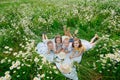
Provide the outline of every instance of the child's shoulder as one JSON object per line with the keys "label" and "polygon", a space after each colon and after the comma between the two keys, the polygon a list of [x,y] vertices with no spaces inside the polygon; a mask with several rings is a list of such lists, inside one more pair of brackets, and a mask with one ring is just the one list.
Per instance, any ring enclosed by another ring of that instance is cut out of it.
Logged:
{"label": "child's shoulder", "polygon": [[82,45],[82,50],[85,51],[86,51],[86,49],[84,45]]}

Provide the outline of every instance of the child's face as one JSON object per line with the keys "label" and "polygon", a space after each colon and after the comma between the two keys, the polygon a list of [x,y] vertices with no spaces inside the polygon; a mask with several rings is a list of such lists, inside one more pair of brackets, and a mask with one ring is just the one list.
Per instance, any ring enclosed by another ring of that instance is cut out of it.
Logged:
{"label": "child's face", "polygon": [[69,46],[69,41],[68,40],[64,40],[63,43],[64,46],[67,47]]}
{"label": "child's face", "polygon": [[53,49],[54,47],[53,43],[49,43],[48,46],[49,49]]}
{"label": "child's face", "polygon": [[74,47],[77,47],[75,48],[79,47],[79,41],[74,41]]}
{"label": "child's face", "polygon": [[58,44],[61,43],[61,39],[59,38],[57,38],[56,41]]}

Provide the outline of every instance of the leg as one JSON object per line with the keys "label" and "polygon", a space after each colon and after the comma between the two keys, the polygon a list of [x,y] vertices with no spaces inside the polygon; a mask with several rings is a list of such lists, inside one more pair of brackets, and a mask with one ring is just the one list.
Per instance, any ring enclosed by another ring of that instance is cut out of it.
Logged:
{"label": "leg", "polygon": [[78,30],[78,29],[74,31],[73,37],[75,38],[77,36]]}
{"label": "leg", "polygon": [[91,43],[92,46],[95,46],[96,43]]}
{"label": "leg", "polygon": [[77,34],[78,33],[78,29],[76,30],[75,30],[74,34]]}
{"label": "leg", "polygon": [[48,38],[46,34],[44,34],[46,40],[48,40]]}
{"label": "leg", "polygon": [[64,31],[64,35],[69,37],[72,38],[72,36],[70,32],[70,28],[66,28],[66,24],[65,26],[63,26]]}
{"label": "leg", "polygon": [[65,31],[67,31],[66,26],[65,24],[63,27],[64,32]]}
{"label": "leg", "polygon": [[45,34],[42,34],[42,41],[47,40],[45,38]]}
{"label": "leg", "polygon": [[67,36],[67,32],[66,25],[63,26],[64,34],[66,36]]}
{"label": "leg", "polygon": [[99,38],[97,34],[95,34],[95,35],[91,40],[90,42],[91,44],[96,42],[98,39]]}
{"label": "leg", "polygon": [[68,26],[67,31],[67,33],[70,38],[73,38],[72,34],[70,32],[70,28]]}

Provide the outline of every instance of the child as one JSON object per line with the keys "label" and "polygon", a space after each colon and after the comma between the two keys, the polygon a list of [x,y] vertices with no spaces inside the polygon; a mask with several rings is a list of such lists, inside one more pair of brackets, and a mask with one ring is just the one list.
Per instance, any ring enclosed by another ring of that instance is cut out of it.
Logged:
{"label": "child", "polygon": [[62,37],[59,35],[55,37],[55,41],[56,53],[59,53],[62,49]]}
{"label": "child", "polygon": [[65,38],[63,41],[62,51],[66,53],[70,53],[71,49],[72,49],[71,46],[70,41],[69,43],[69,38]]}
{"label": "child", "polygon": [[54,60],[54,58],[55,54],[53,53],[55,53],[54,46],[53,42],[52,41],[48,41],[47,44],[48,50],[46,55],[46,59],[50,62],[53,62]]}
{"label": "child", "polygon": [[85,48],[82,44],[80,39],[76,38],[75,38],[72,44],[73,50],[72,54],[70,55],[70,59],[73,61],[75,61],[79,63],[81,60],[82,53],[85,51]]}
{"label": "child", "polygon": [[54,47],[54,45],[52,41],[48,41],[47,44],[48,50],[47,54],[54,53],[55,52]]}
{"label": "child", "polygon": [[[72,61],[77,61],[79,63],[80,62],[82,57],[82,53],[92,48],[95,44],[98,39],[98,35],[96,33],[95,35],[91,40],[90,42],[85,40],[80,39],[82,40],[75,38],[72,44],[73,50],[73,52],[71,56],[70,55],[70,59],[72,59]],[[84,45],[84,46],[83,47],[83,45]]]}

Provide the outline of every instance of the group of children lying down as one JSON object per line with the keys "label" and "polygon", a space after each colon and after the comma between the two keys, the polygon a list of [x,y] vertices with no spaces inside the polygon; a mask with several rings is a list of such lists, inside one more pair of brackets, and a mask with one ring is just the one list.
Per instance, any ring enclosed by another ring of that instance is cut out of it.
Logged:
{"label": "group of children lying down", "polygon": [[[47,49],[47,54],[52,54],[50,53],[59,54],[61,52],[63,52],[67,54],[69,54],[70,52],[73,54],[69,55],[69,57],[70,59],[78,57],[84,52],[86,51],[86,46],[82,44],[81,40],[77,38],[76,39],[76,34],[79,32],[76,30],[73,35],[71,35],[70,30],[68,27],[67,29],[64,25],[64,36],[57,35],[54,40],[54,42],[48,39],[46,34],[42,34],[42,39],[43,41],[47,41],[47,45],[48,51]],[[94,46],[97,39],[98,39],[98,35],[96,33],[95,35],[91,40],[90,42],[89,42],[91,46]]]}
{"label": "group of children lying down", "polygon": [[75,30],[74,34],[73,35],[70,33],[70,29],[65,26],[64,27],[64,36],[57,35],[54,39],[48,39],[46,34],[42,34],[42,38],[43,42],[41,42],[37,45],[38,53],[43,54],[49,62],[51,62],[55,63],[60,72],[65,76],[70,79],[77,80],[78,80],[77,71],[76,73],[76,69],[77,68],[73,67],[73,62],[78,62],[79,64],[82,58],[82,54],[86,51],[93,47],[98,39],[98,35],[96,33],[95,35],[91,40],[90,42],[86,40],[80,39],[79,40],[76,36],[78,32],[78,30]]}

